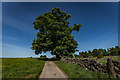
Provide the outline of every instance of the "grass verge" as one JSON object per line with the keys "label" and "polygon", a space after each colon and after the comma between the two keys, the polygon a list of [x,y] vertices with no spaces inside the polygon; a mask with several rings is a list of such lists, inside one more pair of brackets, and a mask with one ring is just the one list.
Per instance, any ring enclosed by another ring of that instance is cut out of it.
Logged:
{"label": "grass verge", "polygon": [[2,61],[2,67],[1,65],[2,69],[2,78],[36,78],[37,79],[40,73],[41,73],[44,66],[45,61],[43,60],[39,60],[35,58],[3,58]]}
{"label": "grass verge", "polygon": [[75,64],[63,62],[64,61],[54,61],[58,67],[59,67],[71,78],[96,78],[97,79],[102,78],[106,78],[113,77],[106,74],[99,72],[95,72],[82,68],[79,66]]}
{"label": "grass verge", "polygon": [[120,56],[109,56],[99,59],[98,60],[99,62],[103,64],[107,63],[107,59],[108,57],[112,59],[113,60],[120,60]]}

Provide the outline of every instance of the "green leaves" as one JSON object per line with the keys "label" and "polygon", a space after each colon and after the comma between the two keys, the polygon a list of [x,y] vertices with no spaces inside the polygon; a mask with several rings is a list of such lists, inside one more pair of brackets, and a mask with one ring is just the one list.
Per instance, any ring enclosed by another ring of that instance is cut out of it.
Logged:
{"label": "green leaves", "polygon": [[81,26],[81,24],[74,24],[73,29],[74,30],[79,31],[79,29]]}
{"label": "green leaves", "polygon": [[43,15],[38,16],[36,19],[37,20],[33,22],[34,26],[35,29],[40,31],[37,34],[37,39],[34,39],[32,45],[32,49],[35,50],[35,53],[38,54],[42,52],[51,51],[51,54],[56,55],[58,56],[56,57],[63,56],[70,56],[76,51],[77,51],[76,49],[78,44],[77,41],[74,40],[74,36],[71,36],[72,31],[74,30],[79,31],[79,29],[81,26],[81,24],[76,24],[72,27],[73,26],[69,26],[69,22],[66,21],[71,17],[71,15],[66,13],[67,12],[64,12],[58,8],[56,7],[51,10],[52,11],[47,12]]}

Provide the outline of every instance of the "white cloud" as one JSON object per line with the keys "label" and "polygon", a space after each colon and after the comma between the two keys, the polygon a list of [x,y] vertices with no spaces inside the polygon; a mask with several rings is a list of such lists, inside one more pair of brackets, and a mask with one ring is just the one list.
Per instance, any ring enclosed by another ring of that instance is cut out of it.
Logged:
{"label": "white cloud", "polygon": [[[118,34],[118,29],[115,29],[111,31],[107,33],[106,33],[103,35],[99,36],[96,38],[95,39],[95,40],[99,40],[107,38],[111,38],[113,34],[114,35],[117,36]],[[111,36],[110,37],[110,35],[111,35]]]}
{"label": "white cloud", "polygon": [[32,26],[34,25],[27,24],[23,22],[8,16],[4,16],[3,23],[15,28],[21,31],[29,33],[33,33],[33,31]]}
{"label": "white cloud", "polygon": [[23,57],[34,56],[34,54],[31,48],[28,48],[23,46],[19,46],[11,44],[6,43],[2,43],[2,57]]}
{"label": "white cloud", "polygon": [[3,43],[2,46],[12,48],[16,49],[14,48],[22,48],[11,44],[5,43]]}
{"label": "white cloud", "polygon": [[2,39],[5,39],[15,41],[20,42],[22,41],[16,38],[6,36],[2,36]]}
{"label": "white cloud", "polygon": [[93,39],[89,39],[87,42],[83,42],[79,41],[78,49],[81,51],[79,52],[84,51],[92,50],[96,48],[98,49],[99,48],[104,48],[105,49],[117,46],[118,44],[118,29],[116,29],[112,31],[105,34],[99,36],[98,34],[98,37],[97,37]]}

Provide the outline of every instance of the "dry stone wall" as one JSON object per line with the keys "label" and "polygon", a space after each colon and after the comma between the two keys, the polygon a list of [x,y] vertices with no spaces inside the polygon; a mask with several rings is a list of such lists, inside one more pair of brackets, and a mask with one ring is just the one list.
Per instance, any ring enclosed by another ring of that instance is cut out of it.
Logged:
{"label": "dry stone wall", "polygon": [[107,73],[111,73],[112,75],[117,77],[120,78],[120,61],[113,60],[109,58],[107,59],[107,63],[106,64],[102,64],[96,60],[95,59],[91,59],[85,58],[87,59],[83,58],[61,58],[61,60],[66,62],[69,63],[74,63],[80,66],[81,67],[94,71],[97,71]]}

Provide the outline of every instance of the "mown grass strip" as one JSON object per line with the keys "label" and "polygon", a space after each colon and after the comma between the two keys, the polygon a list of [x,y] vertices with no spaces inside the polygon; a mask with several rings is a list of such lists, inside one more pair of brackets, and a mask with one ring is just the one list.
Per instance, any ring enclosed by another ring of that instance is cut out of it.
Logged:
{"label": "mown grass strip", "polygon": [[39,60],[35,58],[5,58],[3,59],[2,60],[2,78],[38,78],[39,74],[41,73],[44,66],[45,61],[43,60]]}
{"label": "mown grass strip", "polygon": [[107,58],[109,57],[110,58],[113,60],[120,60],[120,56],[109,56],[106,58],[104,58],[98,59],[99,62],[103,64],[107,63]]}
{"label": "mown grass strip", "polygon": [[[54,61],[58,66],[59,67],[71,78],[97,78],[95,79],[100,78],[109,78],[109,75],[99,72],[95,72],[82,68],[79,66],[75,64],[63,62],[64,61]],[[111,75],[110,77],[112,77]]]}

